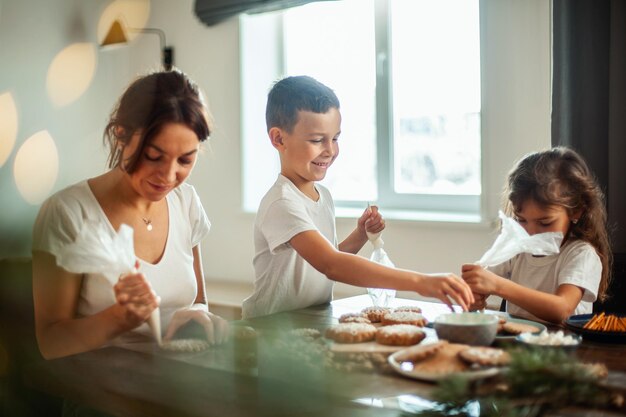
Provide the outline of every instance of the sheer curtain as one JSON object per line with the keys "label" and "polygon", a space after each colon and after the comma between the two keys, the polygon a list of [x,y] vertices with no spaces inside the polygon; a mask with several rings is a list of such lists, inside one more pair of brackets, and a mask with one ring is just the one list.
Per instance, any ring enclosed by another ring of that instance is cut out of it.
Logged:
{"label": "sheer curtain", "polygon": [[606,195],[614,259],[612,297],[606,304],[597,308],[626,311],[626,104],[626,2],[619,0],[602,1],[584,0],[553,0],[553,79],[552,144],[571,146],[583,155],[596,175]]}

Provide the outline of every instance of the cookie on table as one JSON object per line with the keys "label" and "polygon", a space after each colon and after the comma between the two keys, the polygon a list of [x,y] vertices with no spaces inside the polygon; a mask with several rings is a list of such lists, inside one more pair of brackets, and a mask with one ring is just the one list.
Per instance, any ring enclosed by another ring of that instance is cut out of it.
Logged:
{"label": "cookie on table", "polygon": [[398,362],[418,362],[436,354],[446,346],[450,343],[446,342],[448,341],[442,340],[437,342],[428,344],[411,347],[403,350],[395,357]]}
{"label": "cookie on table", "polygon": [[459,372],[467,371],[469,369],[469,365],[459,359],[459,352],[467,349],[470,345],[449,343],[445,345],[434,354],[414,364],[413,370],[430,374],[443,376]]}
{"label": "cookie on table", "polygon": [[371,323],[366,314],[362,313],[347,313],[342,315],[341,315],[338,320],[341,323],[367,323],[367,324]]}
{"label": "cookie on table", "polygon": [[371,323],[376,323],[380,322],[385,314],[391,312],[391,308],[372,306],[363,309],[361,313],[365,314]]}
{"label": "cookie on table", "polygon": [[503,366],[510,363],[511,358],[508,352],[498,348],[473,346],[461,351],[458,354],[461,359],[470,365],[489,366]]}
{"label": "cookie on table", "polygon": [[422,328],[416,326],[403,324],[396,325],[391,325],[378,328],[376,335],[376,342],[383,345],[402,346],[406,346],[418,344],[420,342],[424,339],[426,335],[421,329]]}
{"label": "cookie on table", "polygon": [[198,339],[172,339],[174,340],[165,341],[160,347],[161,349],[172,352],[199,352],[208,349],[210,346],[208,342],[204,340]]}
{"label": "cookie on table", "polygon": [[339,323],[327,329],[325,334],[326,338],[331,339],[339,343],[359,343],[373,340],[376,334],[377,328],[371,324],[363,323]]}
{"label": "cookie on table", "polygon": [[502,326],[503,331],[509,334],[515,335],[519,335],[519,334],[528,332],[529,333],[535,333],[541,330],[537,327],[529,324],[507,321]]}
{"label": "cookie on table", "polygon": [[394,312],[388,313],[384,315],[381,322],[383,326],[398,324],[408,324],[416,326],[423,327],[427,324],[427,319],[419,313],[408,311],[402,311],[398,312]]}
{"label": "cookie on table", "polygon": [[418,313],[422,313],[422,309],[420,307],[416,306],[401,306],[393,309],[394,312],[400,312],[405,311]]}

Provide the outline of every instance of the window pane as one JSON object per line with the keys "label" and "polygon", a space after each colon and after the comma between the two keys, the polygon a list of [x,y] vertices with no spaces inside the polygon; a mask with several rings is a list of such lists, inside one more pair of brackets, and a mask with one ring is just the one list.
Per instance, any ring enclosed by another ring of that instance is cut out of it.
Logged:
{"label": "window pane", "polygon": [[394,190],[398,193],[466,195],[479,195],[481,191],[480,162],[480,59],[479,0],[393,0],[391,11],[391,29],[392,73]]}
{"label": "window pane", "polygon": [[373,201],[377,199],[376,167],[376,148],[375,97],[376,81],[374,23],[374,9],[372,0],[351,0],[338,2],[321,2],[287,10],[284,15],[284,63],[287,75],[309,75],[332,88],[338,96],[341,104],[342,122],[342,131],[339,142],[340,154],[329,171],[323,183],[331,189],[335,200],[352,201]]}

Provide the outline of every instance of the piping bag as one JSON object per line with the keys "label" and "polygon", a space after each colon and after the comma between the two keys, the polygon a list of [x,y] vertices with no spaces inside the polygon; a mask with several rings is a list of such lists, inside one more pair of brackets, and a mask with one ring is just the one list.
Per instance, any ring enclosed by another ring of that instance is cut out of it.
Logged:
{"label": "piping bag", "polygon": [[[104,275],[113,286],[122,274],[131,272],[136,273],[135,263],[136,259],[134,251],[133,236],[133,228],[123,223],[117,233],[112,236],[102,223],[87,219],[74,242],[69,244],[62,248],[57,255],[57,264],[70,272],[77,273],[98,273]],[[160,346],[162,344],[160,314],[158,306],[151,314],[148,323],[154,337]]]}
{"label": "piping bag", "polygon": [[502,223],[500,234],[496,239],[493,244],[476,263],[484,267],[496,265],[506,261],[521,253],[528,253],[538,256],[545,256],[559,253],[563,235],[561,232],[549,232],[530,235],[525,230],[518,222],[499,211],[499,217]]}
{"label": "piping bag", "polygon": [[[374,233],[366,232],[369,241],[373,245],[374,249],[370,257],[370,261],[394,268],[395,266],[389,258],[386,252],[383,248],[384,242],[381,237],[382,232]],[[387,307],[394,298],[396,294],[396,290],[392,289],[374,288],[368,288],[367,291],[375,306]],[[370,206],[368,203],[368,209]]]}

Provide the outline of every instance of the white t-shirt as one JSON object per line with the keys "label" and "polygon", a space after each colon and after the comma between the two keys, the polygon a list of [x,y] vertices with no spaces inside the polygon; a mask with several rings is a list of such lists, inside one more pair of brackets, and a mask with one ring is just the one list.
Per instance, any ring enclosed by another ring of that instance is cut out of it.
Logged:
{"label": "white t-shirt", "polygon": [[[510,260],[487,269],[502,277],[507,278],[525,287],[551,294],[555,294],[558,287],[563,284],[569,284],[577,286],[584,290],[583,296],[573,314],[591,314],[593,307],[592,303],[596,300],[602,272],[602,263],[593,246],[585,241],[575,240],[566,244],[561,250],[559,254],[541,257],[536,257],[526,253],[520,254]],[[532,320],[542,320],[507,300],[507,312],[513,315],[526,317]]]}
{"label": "white t-shirt", "polygon": [[243,315],[244,319],[326,303],[332,300],[333,281],[315,269],[294,250],[288,242],[295,236],[305,231],[318,230],[333,246],[337,247],[334,207],[331,195],[327,189],[319,184],[315,186],[319,194],[319,201],[314,201],[304,194],[286,177],[279,175],[278,179],[262,199],[256,218],[254,229],[255,254],[253,262],[255,273],[254,293],[243,301]]}
{"label": "white t-shirt", "polygon": [[[140,259],[139,271],[144,274],[161,300],[160,309],[162,332],[166,329],[175,311],[192,305],[197,295],[197,282],[193,267],[193,257],[192,248],[197,246],[210,229],[210,224],[194,187],[184,182],[166,196],[168,206],[169,222],[168,236],[162,259],[155,265]],[[86,220],[101,222],[105,224],[105,228],[113,235],[115,231],[95,197],[86,181],[82,181],[51,196],[43,203],[34,225],[33,234],[33,250],[44,251],[56,256],[61,248],[74,241]],[[113,286],[116,282],[111,282],[101,274],[84,274],[77,309],[78,316],[83,317],[92,315],[109,307],[115,303]],[[121,336],[113,344],[123,343],[135,339],[133,333],[151,335],[148,325],[144,323],[133,331]]]}

